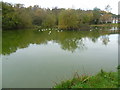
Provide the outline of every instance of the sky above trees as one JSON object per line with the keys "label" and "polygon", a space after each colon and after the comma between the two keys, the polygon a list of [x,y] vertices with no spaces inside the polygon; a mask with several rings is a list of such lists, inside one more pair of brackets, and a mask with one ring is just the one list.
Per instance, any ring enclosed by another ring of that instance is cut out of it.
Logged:
{"label": "sky above trees", "polygon": [[37,4],[38,5],[42,7],[43,8],[51,8],[55,7],[62,8],[72,8],[77,9],[75,8],[80,8],[85,10],[92,9],[95,7],[97,7],[101,9],[102,10],[106,9],[105,8],[105,6],[109,5],[108,4],[110,5],[112,9],[111,12],[115,14],[118,14],[118,3],[120,0],[3,0],[4,2],[13,3],[11,4],[19,3],[24,4],[26,7],[31,5],[32,6]]}

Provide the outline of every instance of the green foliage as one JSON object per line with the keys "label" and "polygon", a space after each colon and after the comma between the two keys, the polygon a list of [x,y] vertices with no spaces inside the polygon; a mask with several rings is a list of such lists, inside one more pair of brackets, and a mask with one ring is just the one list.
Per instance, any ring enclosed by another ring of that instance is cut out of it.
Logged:
{"label": "green foliage", "polygon": [[42,26],[46,28],[50,28],[54,27],[56,22],[56,18],[54,14],[50,13],[48,13],[48,15],[47,13],[43,22],[42,21]]}
{"label": "green foliage", "polygon": [[21,28],[25,28],[33,26],[32,25],[31,18],[27,12],[26,12],[25,8],[23,8],[13,7],[11,4],[2,2],[2,8],[3,6],[2,11],[3,9],[2,18],[2,28],[5,29],[13,29],[17,28],[17,29]]}
{"label": "green foliage", "polygon": [[72,80],[62,81],[61,84],[56,85],[54,88],[117,88],[118,86],[118,73],[116,72],[106,72],[102,70],[101,69],[101,73],[100,71],[97,75],[93,76],[84,75],[80,76],[76,75],[78,76],[71,79]]}
{"label": "green foliage", "polygon": [[72,30],[74,29],[78,29],[83,25],[94,24],[98,24],[106,22],[108,23],[112,21],[110,19],[112,16],[112,14],[105,11],[103,11],[98,8],[97,7],[92,10],[88,10],[74,9],[68,9],[58,8],[56,7],[51,10],[48,8],[49,9],[42,8],[38,5],[37,5],[26,7],[25,8],[23,4],[15,4],[15,5],[8,3],[0,2],[2,3],[1,7],[2,6],[3,13],[2,14],[2,26],[3,30],[6,29],[15,29],[30,28],[34,26],[40,26],[46,28],[59,27],[57,28],[64,29]]}
{"label": "green foliage", "polygon": [[[3,16],[2,14],[2,19],[3,29],[9,28],[10,29],[14,27],[15,27],[15,22],[14,21],[16,17],[15,13],[14,15],[14,10],[11,4],[6,3],[2,3],[2,7],[3,13],[2,11]],[[8,14],[8,12],[9,12],[9,13]]]}
{"label": "green foliage", "polygon": [[16,14],[17,14],[18,17],[16,18],[20,21],[17,22],[19,23],[17,27],[20,28],[25,28],[33,26],[32,25],[32,19],[30,15],[28,13],[30,12],[28,12],[24,9],[22,10],[18,10]]}
{"label": "green foliage", "polygon": [[93,19],[92,23],[95,24],[99,24],[99,20],[101,15],[100,16],[100,11],[95,11],[97,10],[93,11]]}
{"label": "green foliage", "polygon": [[[34,9],[36,7],[32,8],[32,6],[30,10],[33,21],[32,20],[33,25],[36,25],[41,26],[43,21],[44,21],[46,15],[45,11],[40,8]],[[33,10],[32,11],[32,9],[33,9]]]}
{"label": "green foliage", "polygon": [[58,24],[60,29],[74,29],[78,28],[78,23],[79,23],[78,19],[78,15],[77,15],[75,10],[67,9],[69,10],[64,10],[60,13],[59,18],[58,22],[59,20]]}
{"label": "green foliage", "polygon": [[83,12],[81,16],[82,17],[82,21],[84,24],[87,23],[89,24],[93,19],[93,12],[89,11],[85,12]]}

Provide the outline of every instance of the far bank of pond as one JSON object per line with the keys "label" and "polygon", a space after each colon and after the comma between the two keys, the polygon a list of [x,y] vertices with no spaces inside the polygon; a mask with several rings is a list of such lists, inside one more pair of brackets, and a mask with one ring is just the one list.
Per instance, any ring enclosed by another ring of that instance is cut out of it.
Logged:
{"label": "far bank of pond", "polygon": [[113,24],[109,23],[111,24],[93,24],[89,26],[96,27],[94,26],[101,27],[119,27],[120,24],[118,23],[111,23]]}
{"label": "far bank of pond", "polygon": [[[58,26],[50,28],[50,29],[54,29],[53,30],[55,29],[60,30],[65,30],[65,31],[67,30],[70,31],[68,30],[72,31],[73,30],[78,31],[82,30],[83,31],[89,30],[88,31],[92,28],[97,27],[99,29],[100,28],[104,28],[108,29],[112,27],[115,27],[120,28],[119,26],[120,24],[115,23],[112,23],[108,24],[90,24],[92,25],[88,24],[83,24],[78,28],[74,29],[70,28],[72,29],[59,29],[59,27]],[[35,25],[34,24],[33,29],[39,29],[37,30],[45,29],[49,29],[49,28],[47,28],[40,26]]]}

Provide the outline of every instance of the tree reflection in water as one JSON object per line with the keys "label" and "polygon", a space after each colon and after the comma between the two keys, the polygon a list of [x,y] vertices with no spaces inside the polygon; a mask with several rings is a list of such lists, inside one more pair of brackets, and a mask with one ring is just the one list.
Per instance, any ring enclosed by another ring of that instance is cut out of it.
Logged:
{"label": "tree reflection in water", "polygon": [[92,31],[89,30],[85,31],[71,31],[55,30],[47,30],[43,31],[37,30],[15,30],[7,31],[3,31],[2,46],[3,46],[2,49],[2,54],[5,55],[10,54],[17,51],[17,50],[21,48],[25,48],[29,46],[31,44],[47,44],[48,41],[52,41],[59,44],[63,50],[67,50],[73,52],[77,49],[78,49],[82,50],[87,49],[87,48],[84,42],[86,38],[93,42],[94,43],[96,43],[97,42],[99,38],[101,38],[100,40],[102,41],[104,45],[107,45],[110,40],[109,41],[109,37],[108,35],[112,33],[113,35],[113,33],[117,33],[119,32],[114,32],[107,28],[92,28]]}

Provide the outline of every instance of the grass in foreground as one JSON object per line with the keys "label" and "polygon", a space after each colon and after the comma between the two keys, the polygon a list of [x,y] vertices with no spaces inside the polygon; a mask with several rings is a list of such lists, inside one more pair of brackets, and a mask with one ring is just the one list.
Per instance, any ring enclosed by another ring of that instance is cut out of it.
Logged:
{"label": "grass in foreground", "polygon": [[93,76],[84,75],[80,76],[76,73],[76,74],[71,80],[63,81],[59,84],[58,84],[53,88],[117,88],[118,86],[118,72],[106,72],[102,70],[101,69],[101,73],[100,71],[97,75]]}

